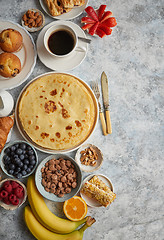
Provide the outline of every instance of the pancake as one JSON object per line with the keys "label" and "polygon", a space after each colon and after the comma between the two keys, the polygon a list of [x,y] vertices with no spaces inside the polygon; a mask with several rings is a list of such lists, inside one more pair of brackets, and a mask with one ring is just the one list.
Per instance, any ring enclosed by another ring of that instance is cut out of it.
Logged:
{"label": "pancake", "polygon": [[18,106],[19,119],[27,135],[38,145],[42,147],[54,150],[65,150],[73,148],[83,142],[88,137],[92,130],[95,123],[97,113],[93,99],[88,89],[81,83],[79,79],[67,74],[60,74],[56,73],[54,74],[50,74],[39,78],[34,81],[27,87],[23,93]]}

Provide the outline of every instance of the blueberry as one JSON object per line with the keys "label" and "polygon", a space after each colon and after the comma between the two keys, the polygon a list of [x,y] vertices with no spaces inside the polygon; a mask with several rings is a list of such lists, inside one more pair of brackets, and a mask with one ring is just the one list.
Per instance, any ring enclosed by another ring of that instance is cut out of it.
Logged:
{"label": "blueberry", "polygon": [[25,143],[21,143],[20,146],[21,149],[24,150],[26,149],[26,144]]}
{"label": "blueberry", "polygon": [[6,163],[5,168],[8,172],[9,168],[9,165],[7,164]]}
{"label": "blueberry", "polygon": [[28,153],[29,156],[34,155],[34,154],[33,150],[29,150]]}
{"label": "blueberry", "polygon": [[9,147],[5,149],[5,153],[8,154],[10,153],[10,148]]}
{"label": "blueberry", "polygon": [[21,172],[23,176],[27,175],[27,172],[24,170]]}
{"label": "blueberry", "polygon": [[24,157],[27,158],[29,157],[28,154],[25,154]]}
{"label": "blueberry", "polygon": [[18,155],[16,154],[15,153],[14,158],[18,158]]}
{"label": "blueberry", "polygon": [[28,145],[27,150],[31,150],[33,149],[29,146]]}
{"label": "blueberry", "polygon": [[30,155],[32,156],[29,156],[29,159],[30,161],[35,160],[35,156],[34,155]]}
{"label": "blueberry", "polygon": [[20,179],[21,177],[22,179],[22,174],[21,173],[17,173],[16,176],[16,177]]}
{"label": "blueberry", "polygon": [[24,155],[22,154],[18,157],[22,160],[24,159]]}
{"label": "blueberry", "polygon": [[32,172],[31,171],[31,168],[27,168],[26,171],[28,173]]}
{"label": "blueberry", "polygon": [[15,144],[14,147],[15,145],[16,149],[19,147],[19,144]]}
{"label": "blueberry", "polygon": [[20,155],[22,154],[22,149],[18,148],[16,151],[17,154]]}
{"label": "blueberry", "polygon": [[14,156],[15,154],[16,153],[12,151],[10,154],[10,156]]}
{"label": "blueberry", "polygon": [[28,167],[25,163],[22,168],[22,170],[26,170]]}
{"label": "blueberry", "polygon": [[9,164],[9,169],[14,170],[15,169],[15,165],[13,164]]}
{"label": "blueberry", "polygon": [[30,161],[30,165],[34,166],[36,162],[37,161],[34,160]]}
{"label": "blueberry", "polygon": [[31,170],[35,167],[34,166],[30,164],[29,167]]}
{"label": "blueberry", "polygon": [[25,155],[26,154],[26,150],[23,150],[22,153],[23,154]]}
{"label": "blueberry", "polygon": [[20,167],[23,167],[23,164],[20,160],[19,164],[16,164]]}
{"label": "blueberry", "polygon": [[15,164],[18,165],[20,165],[18,164],[22,161],[18,158],[15,158],[14,161]]}
{"label": "blueberry", "polygon": [[10,169],[9,171],[8,169],[8,173],[11,175],[15,174],[14,173],[14,170]]}
{"label": "blueberry", "polygon": [[29,164],[29,160],[28,159],[24,159],[23,163],[24,161],[24,164],[28,165]]}
{"label": "blueberry", "polygon": [[11,151],[13,151],[13,153],[16,149],[17,148],[13,145],[12,147],[11,145]]}
{"label": "blueberry", "polygon": [[11,162],[11,160],[9,156],[7,155],[6,154],[3,158],[4,164],[7,164]]}
{"label": "blueberry", "polygon": [[18,168],[17,166],[16,171],[18,174],[21,170],[21,168],[19,167]]}

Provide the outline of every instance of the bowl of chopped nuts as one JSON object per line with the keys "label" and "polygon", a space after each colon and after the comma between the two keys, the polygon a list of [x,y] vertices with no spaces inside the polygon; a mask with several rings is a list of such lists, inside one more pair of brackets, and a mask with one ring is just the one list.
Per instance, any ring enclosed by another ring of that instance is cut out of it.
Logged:
{"label": "bowl of chopped nuts", "polygon": [[82,146],[78,149],[78,150],[75,156],[75,160],[78,164],[79,165],[81,170],[85,172],[92,172],[98,169],[99,169],[102,164],[103,159],[103,155],[101,151],[97,146],[90,144],[86,144]]}
{"label": "bowl of chopped nuts", "polygon": [[26,11],[22,17],[22,20],[21,21],[22,25],[26,30],[30,32],[34,32],[39,31],[42,27],[43,29],[43,27],[45,23],[45,18],[43,14],[40,10],[36,9],[29,9],[27,12]]}

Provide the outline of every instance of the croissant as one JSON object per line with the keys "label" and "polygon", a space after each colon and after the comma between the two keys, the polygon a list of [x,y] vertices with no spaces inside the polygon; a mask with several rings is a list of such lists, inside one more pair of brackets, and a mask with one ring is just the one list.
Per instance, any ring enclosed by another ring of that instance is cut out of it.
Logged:
{"label": "croissant", "polygon": [[2,150],[3,149],[5,144],[7,140],[7,137],[14,123],[14,120],[10,117],[4,117],[0,118],[0,154]]}

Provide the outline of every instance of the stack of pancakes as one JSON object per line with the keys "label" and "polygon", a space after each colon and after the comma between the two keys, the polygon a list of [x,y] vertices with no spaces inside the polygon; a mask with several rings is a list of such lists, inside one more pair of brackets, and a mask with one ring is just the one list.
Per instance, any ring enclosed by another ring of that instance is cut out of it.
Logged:
{"label": "stack of pancakes", "polygon": [[24,129],[28,136],[39,146],[55,150],[64,150],[72,148],[79,145],[82,142],[89,136],[93,129],[95,122],[97,113],[96,111],[95,104],[91,95],[87,88],[75,77],[67,74],[59,74],[50,74],[39,78],[30,84],[23,93],[19,103],[19,118]]}

